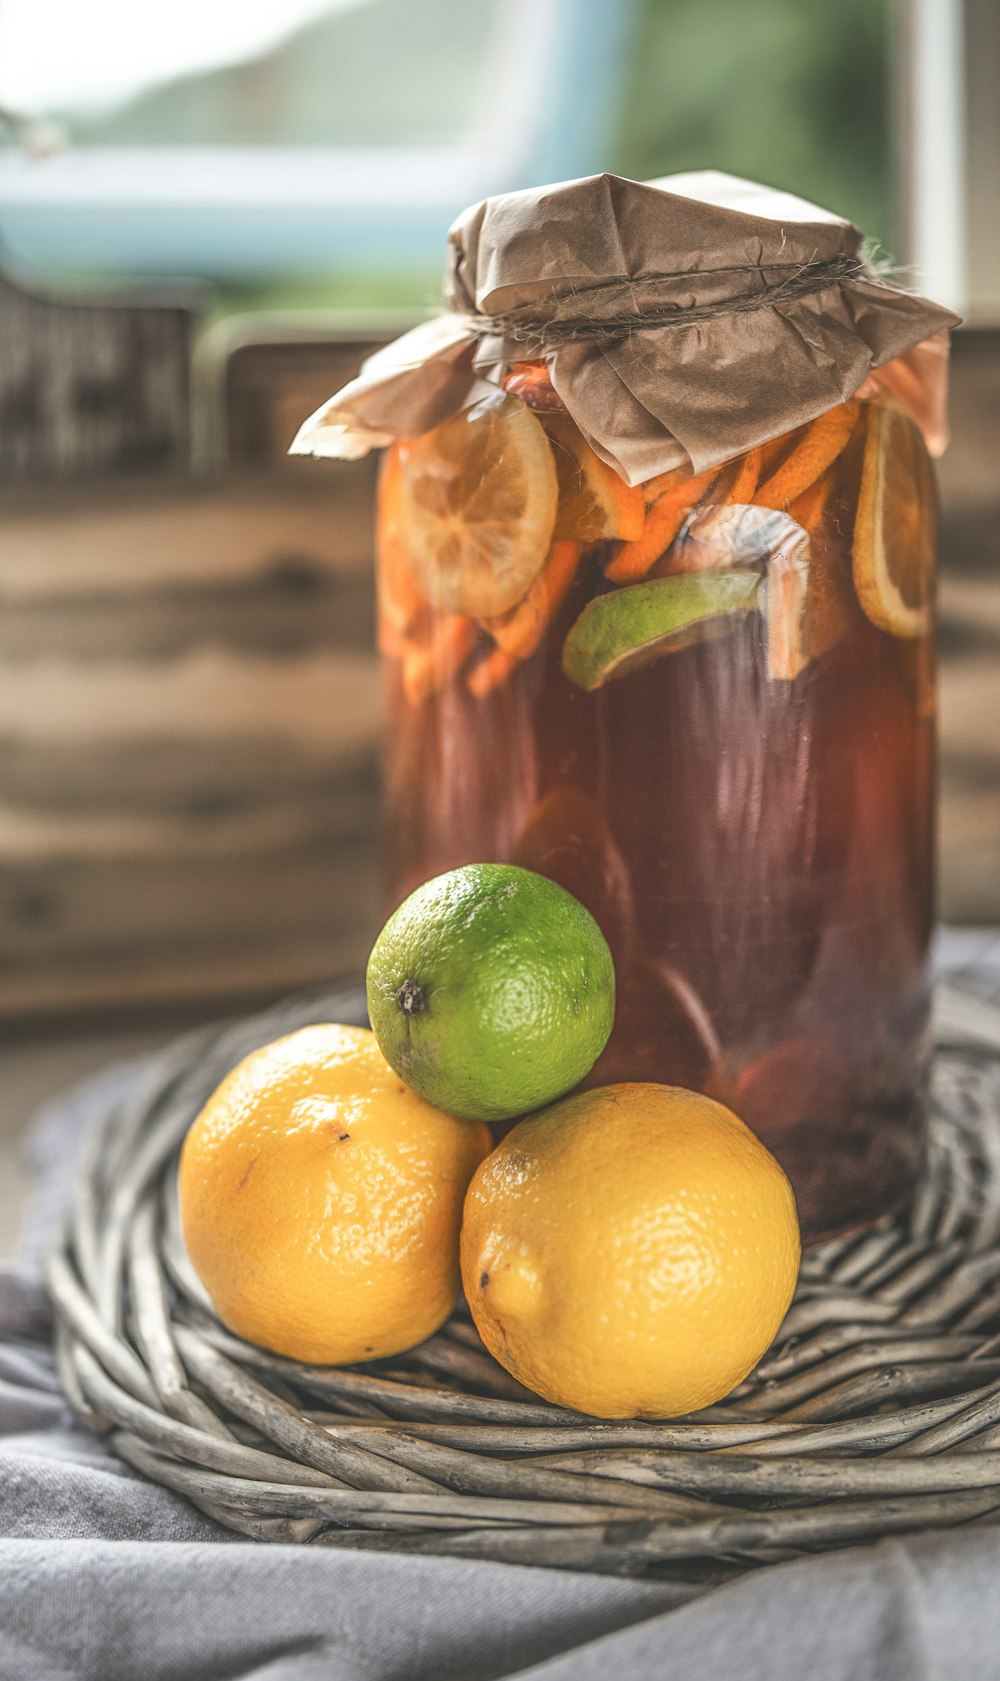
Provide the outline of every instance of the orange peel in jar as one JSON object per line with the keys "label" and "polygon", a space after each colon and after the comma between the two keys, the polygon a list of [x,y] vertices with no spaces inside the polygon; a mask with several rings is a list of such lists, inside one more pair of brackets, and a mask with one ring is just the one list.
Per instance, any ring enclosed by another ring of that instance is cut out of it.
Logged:
{"label": "orange peel in jar", "polygon": [[936,495],[931,465],[919,428],[897,401],[884,399],[868,404],[867,425],[852,554],[854,586],[862,611],[877,628],[901,639],[917,639],[928,635],[932,629],[936,538]]}
{"label": "orange peel in jar", "polygon": [[586,544],[609,540],[631,541],[639,537],[644,526],[645,501],[641,487],[629,485],[597,455],[568,415],[548,414],[543,423],[551,442],[559,486],[559,503],[555,528],[555,538],[573,540]]}
{"label": "orange peel in jar", "polygon": [[643,483],[641,487],[647,508],[652,506],[668,491],[685,481],[690,482],[693,473],[690,468],[678,466],[656,475]]}
{"label": "orange peel in jar", "polygon": [[763,450],[759,447],[753,447],[734,466],[732,479],[727,492],[726,501],[738,505],[750,503],[759,481],[763,462]]}
{"label": "orange peel in jar", "polygon": [[576,541],[558,540],[553,543],[542,569],[523,598],[508,614],[482,621],[498,646],[514,660],[525,660],[539,647],[546,630],[558,612],[574,579],[579,562],[581,545]]}
{"label": "orange peel in jar", "polygon": [[434,621],[423,637],[410,639],[402,654],[402,683],[406,698],[411,706],[419,706],[446,686],[449,681],[460,673],[473,650],[479,633],[474,621],[462,615],[442,615]]}
{"label": "orange peel in jar", "polygon": [[520,662],[516,657],[509,654],[499,647],[495,647],[472,666],[465,679],[468,690],[477,700],[482,700],[496,690],[503,687]]}
{"label": "orange peel in jar", "polygon": [[385,451],[380,469],[376,524],[377,598],[380,620],[380,646],[384,642],[386,650],[393,647],[396,639],[392,633],[405,633],[417,623],[424,610],[424,602],[410,567],[400,507],[401,471],[399,443]]}
{"label": "orange peel in jar", "polygon": [[894,665],[904,693],[917,719],[922,722],[933,721],[937,714],[938,692],[936,650],[932,638],[896,639],[893,644]]}
{"label": "orange peel in jar", "polygon": [[537,410],[565,413],[565,405],[553,387],[548,366],[543,363],[526,361],[514,363],[502,382],[504,390],[516,395],[530,407]]}
{"label": "orange peel in jar", "polygon": [[812,421],[788,455],[758,487],[753,497],[754,503],[784,510],[825,474],[847,446],[860,417],[860,404],[852,401],[825,412]]}
{"label": "orange peel in jar", "polygon": [[690,510],[718,479],[718,469],[713,467],[699,474],[685,474],[671,483],[647,510],[644,525],[637,539],[624,545],[605,569],[605,575],[611,582],[624,583],[637,581],[645,577],[677,536]]}
{"label": "orange peel in jar", "polygon": [[536,416],[519,399],[497,390],[428,433],[400,444],[399,512],[406,539],[408,564],[426,601],[442,611],[482,618],[505,613],[523,597],[546,561],[555,525],[558,488],[556,470],[546,433]]}

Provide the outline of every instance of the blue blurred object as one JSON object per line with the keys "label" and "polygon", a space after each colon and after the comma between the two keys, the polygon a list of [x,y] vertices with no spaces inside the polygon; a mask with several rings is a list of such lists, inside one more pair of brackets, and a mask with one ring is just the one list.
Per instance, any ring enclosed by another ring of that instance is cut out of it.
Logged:
{"label": "blue blurred object", "polygon": [[41,160],[10,149],[0,151],[0,238],[8,261],[38,275],[138,277],[183,274],[249,282],[339,269],[436,268],[447,228],[459,209],[489,194],[595,172],[605,167],[636,0],[494,0],[486,61],[470,73],[472,114],[464,132],[445,144],[340,146],[238,145],[87,145]]}

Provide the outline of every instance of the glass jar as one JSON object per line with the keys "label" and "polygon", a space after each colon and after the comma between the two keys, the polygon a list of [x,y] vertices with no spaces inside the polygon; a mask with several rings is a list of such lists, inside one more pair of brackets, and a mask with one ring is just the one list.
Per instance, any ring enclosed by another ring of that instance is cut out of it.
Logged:
{"label": "glass jar", "polygon": [[386,661],[389,894],[394,904],[427,877],[471,860],[510,860],[551,876],[580,898],[601,925],[614,953],[620,990],[614,1034],[589,1083],[650,1079],[699,1089],[727,1103],[755,1129],[790,1174],[808,1239],[875,1217],[911,1190],[923,1147],[934,866],[935,688],[931,618],[935,536],[935,484],[921,434],[903,406],[882,390],[698,475],[678,469],[631,488],[588,447],[538,362],[509,366],[497,391],[425,434],[388,450],[381,474],[378,553],[380,644]]}

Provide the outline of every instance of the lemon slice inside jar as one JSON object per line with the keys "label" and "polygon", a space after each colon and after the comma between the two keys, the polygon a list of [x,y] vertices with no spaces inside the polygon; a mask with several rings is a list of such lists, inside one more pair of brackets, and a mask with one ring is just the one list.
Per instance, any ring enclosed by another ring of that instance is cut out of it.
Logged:
{"label": "lemon slice inside jar", "polygon": [[546,433],[535,415],[518,399],[497,390],[428,433],[399,445],[399,519],[405,533],[410,567],[426,600],[441,611],[484,617],[505,613],[523,597],[545,563],[555,524],[558,489],[556,469]]}
{"label": "lemon slice inside jar", "polygon": [[648,666],[667,654],[729,633],[738,615],[757,609],[760,578],[753,570],[733,570],[662,578],[622,588],[590,601],[567,634],[561,664],[568,679],[582,689],[592,690]]}
{"label": "lemon slice inside jar", "polygon": [[895,401],[883,400],[869,405],[861,480],[852,551],[854,586],[860,606],[873,625],[895,637],[914,639],[928,635],[932,627],[936,534],[936,496],[931,465],[918,427]]}

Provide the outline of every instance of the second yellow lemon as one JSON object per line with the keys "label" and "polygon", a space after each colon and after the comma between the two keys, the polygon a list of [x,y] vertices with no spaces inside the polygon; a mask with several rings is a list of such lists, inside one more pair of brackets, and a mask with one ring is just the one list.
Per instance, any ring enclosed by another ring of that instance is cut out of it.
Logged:
{"label": "second yellow lemon", "polygon": [[477,1170],[467,1193],[462,1230],[462,1278],[473,1316],[486,1346],[515,1377],[552,1402],[601,1417],[672,1417],[700,1409],[724,1397],[747,1375],[771,1343],[792,1299],[801,1253],[793,1193],[781,1168],[746,1126],[724,1106],[689,1091],[653,1084],[622,1084],[579,1093],[521,1122]]}
{"label": "second yellow lemon", "polygon": [[253,1052],[224,1080],[194,1123],[183,1146],[179,1184],[183,1230],[191,1259],[225,1325],[252,1341],[301,1361],[340,1364],[398,1353],[431,1335],[450,1313],[458,1293],[457,1243],[463,1196],[472,1173],[491,1145],[487,1127],[456,1119],[424,1102],[388,1067],[370,1031],[327,1023],[308,1027]]}

